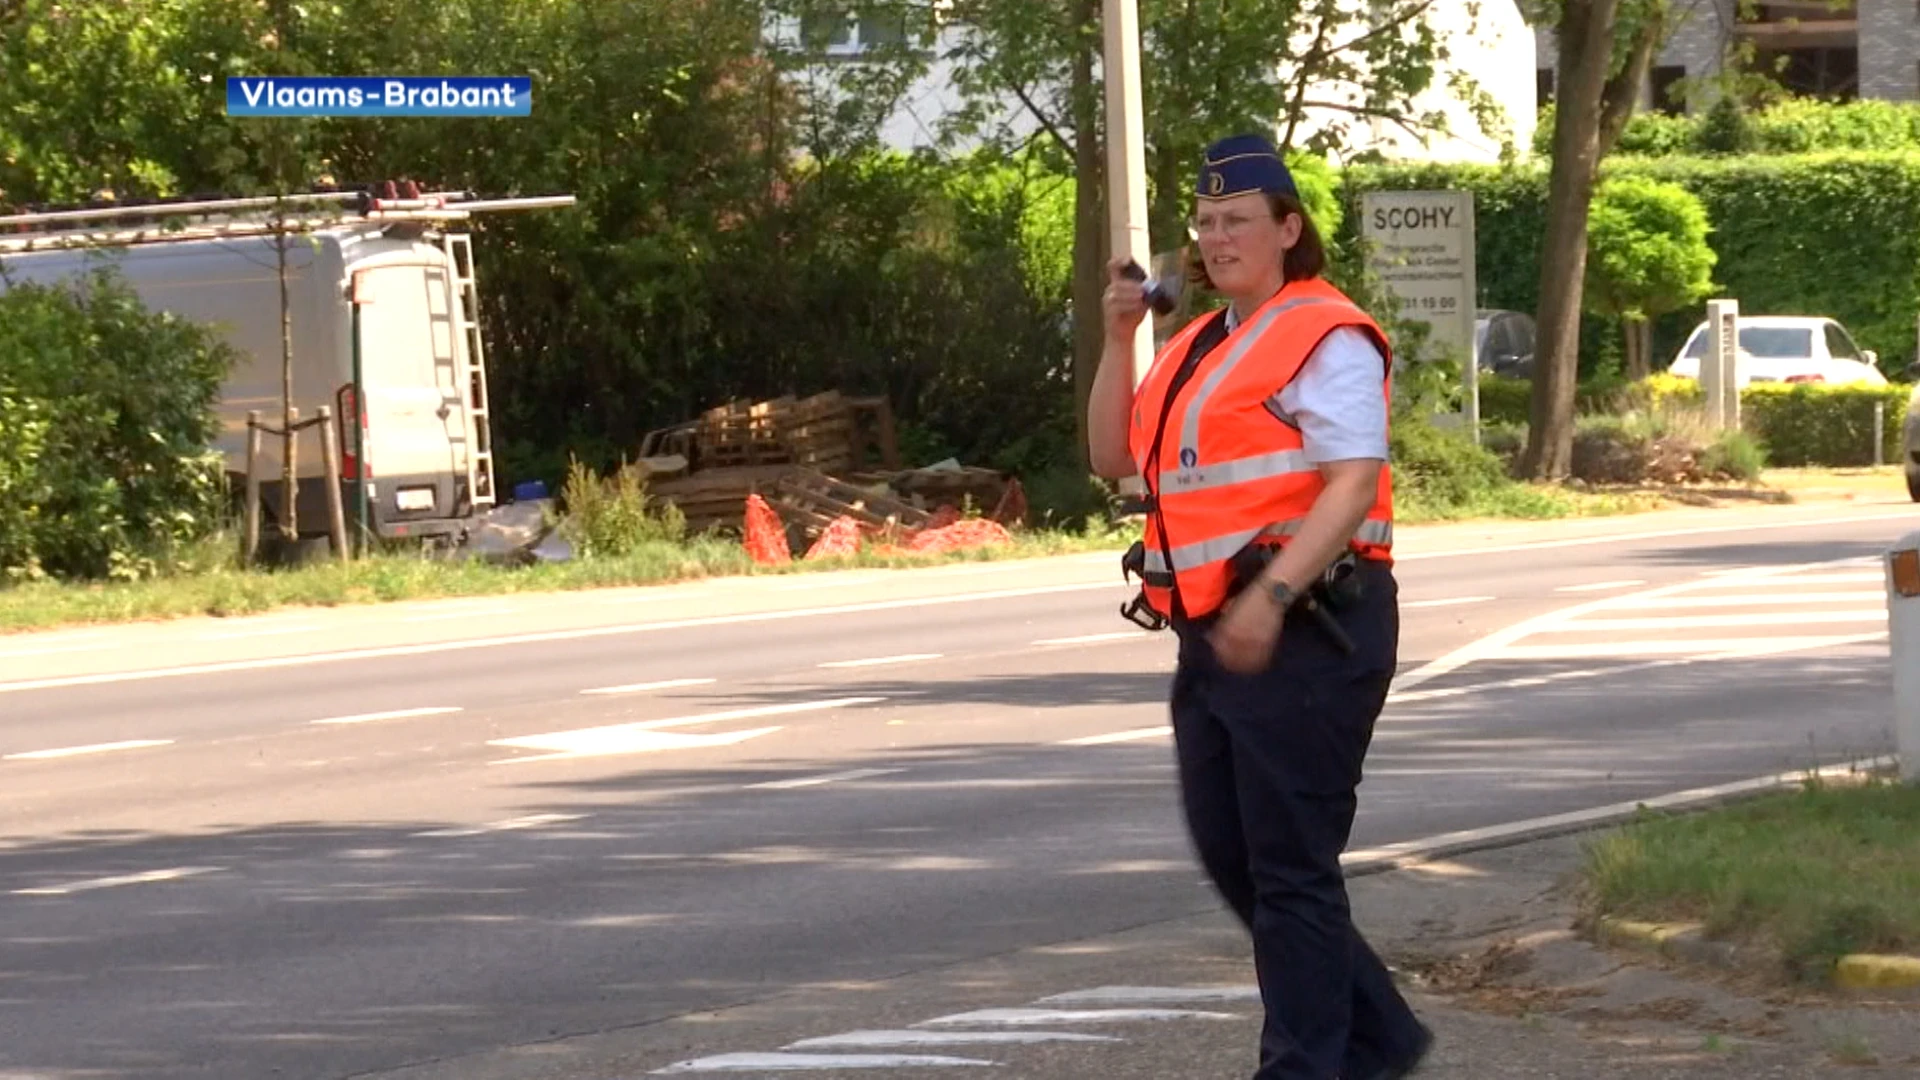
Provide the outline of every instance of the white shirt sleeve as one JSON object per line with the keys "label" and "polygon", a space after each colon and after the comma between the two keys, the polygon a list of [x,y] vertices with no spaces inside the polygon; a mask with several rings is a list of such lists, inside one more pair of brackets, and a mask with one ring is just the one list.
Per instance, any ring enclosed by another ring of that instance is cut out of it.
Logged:
{"label": "white shirt sleeve", "polygon": [[1349,459],[1388,459],[1388,411],[1385,395],[1386,360],[1367,333],[1353,327],[1340,327],[1329,334],[1316,348],[1293,381],[1280,392],[1278,404],[1301,429],[1306,457],[1312,464]]}

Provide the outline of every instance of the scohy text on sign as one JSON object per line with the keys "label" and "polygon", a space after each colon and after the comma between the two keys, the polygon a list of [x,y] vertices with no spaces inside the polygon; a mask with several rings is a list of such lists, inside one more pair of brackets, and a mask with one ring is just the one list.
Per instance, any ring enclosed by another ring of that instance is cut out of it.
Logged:
{"label": "scohy text on sign", "polygon": [[1474,205],[1471,192],[1441,191],[1376,191],[1363,195],[1363,236],[1372,243],[1371,266],[1398,300],[1400,318],[1428,323],[1431,328],[1430,341],[1452,347],[1455,358],[1465,367],[1473,356],[1476,298]]}
{"label": "scohy text on sign", "polygon": [[227,80],[227,115],[239,117],[523,117],[531,114],[532,92],[530,76],[417,76],[337,77],[235,76]]}

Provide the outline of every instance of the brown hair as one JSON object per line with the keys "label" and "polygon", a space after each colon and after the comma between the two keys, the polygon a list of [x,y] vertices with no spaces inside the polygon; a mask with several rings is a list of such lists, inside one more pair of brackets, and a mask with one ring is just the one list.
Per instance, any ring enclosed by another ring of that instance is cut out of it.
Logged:
{"label": "brown hair", "polygon": [[[1281,223],[1289,214],[1298,215],[1302,223],[1301,233],[1297,243],[1286,251],[1283,258],[1283,280],[1288,283],[1320,276],[1325,271],[1326,257],[1322,241],[1312,220],[1299,200],[1285,194],[1267,193],[1266,197],[1274,220]],[[1212,292],[1214,286],[1206,270],[1204,257],[1195,244],[1188,268],[1188,282]]]}

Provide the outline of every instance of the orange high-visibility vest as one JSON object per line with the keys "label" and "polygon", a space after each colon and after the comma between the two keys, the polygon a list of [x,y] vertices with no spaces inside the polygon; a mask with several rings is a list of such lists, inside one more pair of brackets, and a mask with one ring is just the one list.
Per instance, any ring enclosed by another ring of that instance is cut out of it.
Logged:
{"label": "orange high-visibility vest", "polygon": [[[1187,618],[1201,618],[1221,606],[1232,587],[1229,560],[1250,543],[1280,543],[1298,531],[1325,484],[1315,465],[1306,460],[1301,432],[1278,413],[1278,395],[1332,330],[1355,326],[1369,333],[1387,361],[1382,371],[1382,394],[1391,400],[1391,351],[1384,331],[1338,289],[1318,278],[1289,283],[1213,348],[1176,390],[1171,386],[1196,337],[1217,312],[1197,319],[1169,339],[1136,392],[1130,428],[1130,449],[1150,496],[1144,541],[1146,549],[1145,600],[1164,617],[1172,615],[1174,591]],[[1375,502],[1349,546],[1362,557],[1392,563],[1392,481],[1389,467],[1382,465]]]}

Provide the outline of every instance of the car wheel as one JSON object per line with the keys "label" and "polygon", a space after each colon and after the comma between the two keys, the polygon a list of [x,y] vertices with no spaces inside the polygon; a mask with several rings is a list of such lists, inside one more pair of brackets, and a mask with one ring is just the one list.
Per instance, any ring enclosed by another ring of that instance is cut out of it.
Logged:
{"label": "car wheel", "polygon": [[1906,482],[1912,501],[1920,504],[1920,465],[1908,465],[1905,471]]}

